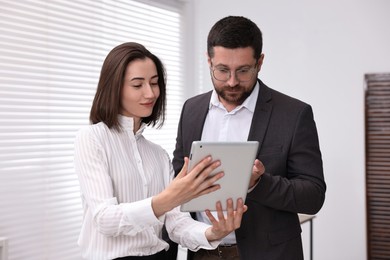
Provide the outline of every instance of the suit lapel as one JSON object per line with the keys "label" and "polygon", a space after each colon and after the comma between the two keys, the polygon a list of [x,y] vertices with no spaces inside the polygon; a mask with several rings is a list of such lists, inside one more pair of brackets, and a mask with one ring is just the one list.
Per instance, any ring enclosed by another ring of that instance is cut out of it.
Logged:
{"label": "suit lapel", "polygon": [[194,137],[196,137],[196,140],[200,140],[203,130],[204,123],[208,112],[209,111],[209,107],[211,95],[211,91],[206,94],[206,98],[201,99],[198,104],[198,108],[196,112],[195,111],[193,115],[195,119],[192,121],[197,123],[193,125]]}
{"label": "suit lapel", "polygon": [[255,110],[254,113],[248,137],[248,141],[259,141],[259,151],[266,133],[271,113],[272,109],[272,101],[271,103],[272,97],[271,92],[269,88],[259,80],[260,88]]}

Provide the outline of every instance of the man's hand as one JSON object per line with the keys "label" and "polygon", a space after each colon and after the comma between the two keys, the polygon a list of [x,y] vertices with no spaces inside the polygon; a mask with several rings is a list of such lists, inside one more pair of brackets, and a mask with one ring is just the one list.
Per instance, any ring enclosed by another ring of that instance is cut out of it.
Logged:
{"label": "man's hand", "polygon": [[263,164],[260,160],[256,159],[254,163],[253,170],[252,168],[252,173],[249,185],[249,189],[253,188],[258,182],[261,177],[264,173],[265,172],[265,168]]}

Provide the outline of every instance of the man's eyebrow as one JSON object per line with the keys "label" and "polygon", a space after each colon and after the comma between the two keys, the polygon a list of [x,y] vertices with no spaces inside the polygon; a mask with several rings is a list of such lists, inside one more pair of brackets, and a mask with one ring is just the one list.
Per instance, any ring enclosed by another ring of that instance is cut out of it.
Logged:
{"label": "man's eyebrow", "polygon": [[215,65],[214,66],[214,67],[218,67],[229,68],[227,65],[221,64],[217,64]]}
{"label": "man's eyebrow", "polygon": [[[216,65],[213,67],[217,68],[230,69],[229,66],[221,64],[217,64],[219,65]],[[252,66],[248,64],[245,65],[243,65],[236,68],[236,70],[244,69],[249,68]]]}

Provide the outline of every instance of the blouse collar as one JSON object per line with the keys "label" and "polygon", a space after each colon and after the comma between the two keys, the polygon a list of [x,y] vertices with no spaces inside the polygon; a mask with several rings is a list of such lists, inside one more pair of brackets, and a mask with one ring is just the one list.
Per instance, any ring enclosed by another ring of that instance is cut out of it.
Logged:
{"label": "blouse collar", "polygon": [[[134,121],[133,117],[129,117],[122,115],[118,115],[118,121],[122,129],[128,132],[132,132],[133,134],[134,126]],[[136,137],[141,136],[143,132],[146,127],[146,125],[145,123],[141,123],[141,125],[137,132],[135,134]]]}

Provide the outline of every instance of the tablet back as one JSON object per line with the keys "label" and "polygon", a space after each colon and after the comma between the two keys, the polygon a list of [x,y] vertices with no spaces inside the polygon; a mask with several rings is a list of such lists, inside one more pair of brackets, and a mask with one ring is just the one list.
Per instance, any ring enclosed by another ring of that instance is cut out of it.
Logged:
{"label": "tablet back", "polygon": [[242,198],[245,201],[255,158],[257,153],[259,143],[256,141],[234,142],[209,142],[195,141],[192,143],[191,152],[189,158],[189,171],[206,156],[211,155],[213,160],[220,160],[221,164],[212,174],[223,171],[225,175],[219,180],[216,183],[220,184],[220,189],[211,193],[203,195],[181,205],[181,211],[188,211],[192,212],[197,211],[203,211],[207,209],[212,210],[216,210],[216,202],[221,201],[223,209],[226,210],[226,201],[228,198],[232,198],[234,203],[234,208],[236,208],[236,202],[238,198]]}

